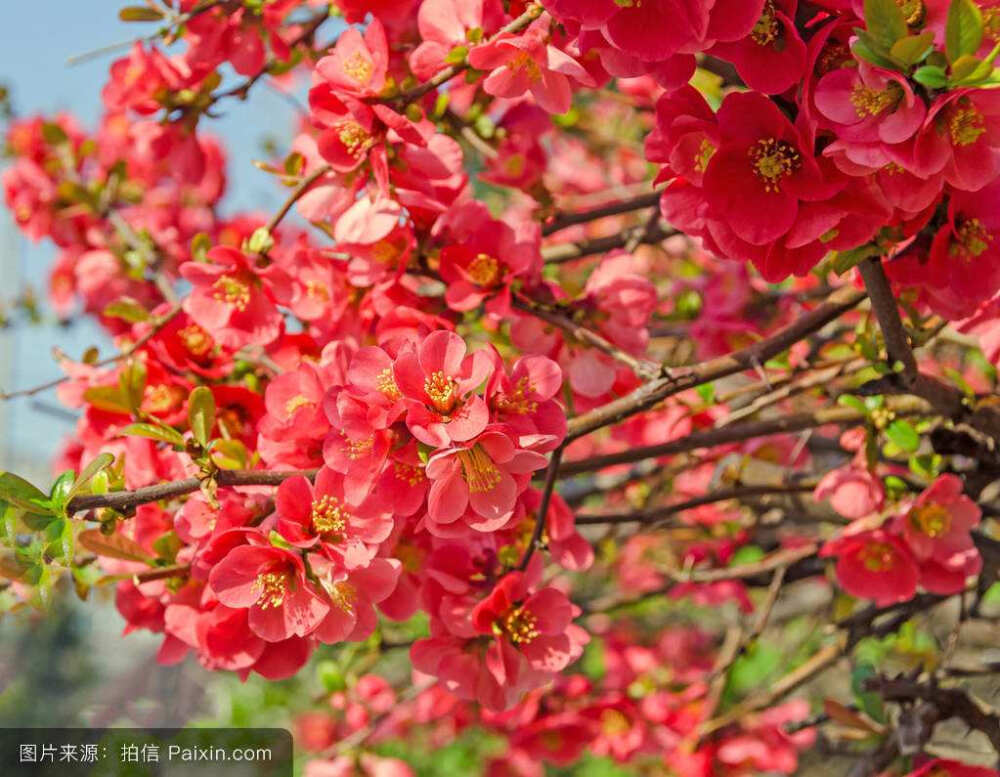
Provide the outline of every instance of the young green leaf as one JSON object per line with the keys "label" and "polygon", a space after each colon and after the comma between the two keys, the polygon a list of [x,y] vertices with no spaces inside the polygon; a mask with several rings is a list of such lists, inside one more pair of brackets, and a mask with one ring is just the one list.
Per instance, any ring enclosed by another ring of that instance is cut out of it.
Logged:
{"label": "young green leaf", "polygon": [[913,75],[914,80],[926,87],[934,89],[944,88],[948,83],[947,75],[944,69],[938,66],[932,65],[924,65],[916,70]]}
{"label": "young green leaf", "polygon": [[48,496],[29,482],[10,472],[0,472],[0,500],[22,509],[35,512],[39,512],[39,507],[48,501]]}
{"label": "young green leaf", "polygon": [[103,316],[114,318],[119,318],[130,323],[135,323],[145,321],[150,318],[149,312],[137,301],[130,297],[122,297],[106,306],[103,311]]}
{"label": "young green leaf", "polygon": [[908,453],[914,453],[920,447],[920,435],[909,422],[903,419],[896,419],[886,429],[886,437],[904,451]]}
{"label": "young green leaf", "polygon": [[112,558],[129,561],[134,561],[152,564],[153,560],[142,546],[124,535],[118,534],[105,535],[98,529],[89,529],[80,533],[77,537],[77,542],[84,548],[97,555]]}
{"label": "young green leaf", "polygon": [[950,63],[956,63],[961,57],[975,54],[982,44],[984,32],[982,14],[976,3],[972,0],[952,0],[948,12],[946,24],[946,40],[945,51]]}
{"label": "young green leaf", "polygon": [[193,437],[198,443],[204,447],[208,445],[215,422],[216,410],[214,396],[209,388],[204,386],[198,386],[191,392],[188,403],[188,418]]}
{"label": "young green leaf", "polygon": [[158,425],[146,423],[135,423],[127,426],[121,430],[122,435],[127,435],[143,437],[167,443],[178,448],[183,448],[185,444],[183,436],[173,428],[163,425]]}
{"label": "young green leaf", "polygon": [[894,0],[864,0],[864,17],[868,31],[874,40],[888,51],[899,40],[907,35],[907,26],[901,9]]}
{"label": "young green leaf", "polygon": [[119,13],[119,19],[124,22],[145,22],[158,21],[164,18],[163,12],[153,8],[145,6],[131,6],[120,9]]}
{"label": "young green leaf", "polygon": [[918,35],[910,35],[899,40],[890,48],[890,57],[905,66],[909,67],[919,63],[929,55],[933,49],[934,37],[932,32],[927,31]]}

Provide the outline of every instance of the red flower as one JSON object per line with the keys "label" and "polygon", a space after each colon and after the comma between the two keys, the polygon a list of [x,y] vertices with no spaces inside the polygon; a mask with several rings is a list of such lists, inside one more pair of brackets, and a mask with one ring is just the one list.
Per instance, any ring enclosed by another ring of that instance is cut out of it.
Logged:
{"label": "red flower", "polygon": [[367,566],[375,556],[379,546],[391,533],[393,525],[390,514],[373,508],[369,502],[356,505],[348,502],[344,494],[343,476],[324,466],[317,473],[314,486],[304,477],[294,477],[284,481],[278,489],[276,497],[277,530],[289,543],[298,547],[320,549],[330,558],[350,569]]}
{"label": "red flower", "polygon": [[765,0],[761,13],[749,34],[737,41],[717,43],[709,52],[713,55],[733,62],[739,74],[749,87],[766,94],[776,94],[784,92],[801,80],[806,68],[806,47],[795,27],[797,0]]}
{"label": "red flower", "polygon": [[912,162],[903,165],[916,175],[927,178],[942,172],[946,181],[957,189],[976,191],[995,179],[1000,171],[1000,95],[993,90],[958,89],[947,92],[937,98],[929,110],[925,124],[916,141]]}
{"label": "red flower", "polygon": [[383,25],[377,19],[368,24],[363,33],[353,26],[347,27],[340,35],[332,52],[317,63],[315,72],[318,80],[324,81],[340,94],[358,98],[375,97],[381,93],[386,83],[388,60],[388,46]]}
{"label": "red flower", "polygon": [[261,638],[269,642],[277,642],[295,636],[306,636],[316,629],[330,611],[330,606],[306,579],[304,565],[299,555],[278,547],[251,545],[241,545],[234,548],[213,568],[209,578],[209,586],[222,604],[232,608],[249,608],[248,623],[251,630]]}
{"label": "red flower", "polygon": [[895,526],[909,547],[920,566],[920,584],[931,592],[946,594],[959,592],[964,588],[968,578],[978,573],[983,563],[969,533],[980,521],[981,511],[977,504],[963,494],[963,483],[956,475],[946,474],[938,477],[931,486],[922,492],[910,508],[896,519]]}
{"label": "red flower", "polygon": [[918,576],[917,565],[909,548],[897,537],[882,529],[843,534],[840,538],[825,543],[820,555],[837,557],[836,572],[838,581],[845,591],[855,596],[874,600],[879,607],[911,599],[916,591]]}
{"label": "red flower", "polygon": [[406,423],[411,433],[420,441],[434,447],[445,447],[453,441],[462,442],[474,438],[484,430],[489,420],[488,408],[482,397],[473,393],[484,381],[489,371],[489,358],[484,351],[466,355],[466,343],[454,332],[438,331],[427,336],[419,346],[404,348],[397,357],[394,366],[395,382],[404,399],[407,410]]}
{"label": "red flower", "polygon": [[253,268],[248,257],[238,250],[219,245],[208,252],[208,257],[213,263],[186,262],[181,268],[181,273],[194,287],[183,302],[184,311],[199,325],[225,346],[237,349],[250,344],[265,345],[277,339],[282,327],[282,317],[275,305],[269,289],[260,272]]}
{"label": "red flower", "polygon": [[753,245],[764,245],[788,233],[796,223],[802,201],[822,200],[829,195],[811,151],[811,145],[770,100],[757,93],[732,93],[727,96],[718,113],[720,145],[706,167],[704,185],[710,218],[726,222],[739,238]]}

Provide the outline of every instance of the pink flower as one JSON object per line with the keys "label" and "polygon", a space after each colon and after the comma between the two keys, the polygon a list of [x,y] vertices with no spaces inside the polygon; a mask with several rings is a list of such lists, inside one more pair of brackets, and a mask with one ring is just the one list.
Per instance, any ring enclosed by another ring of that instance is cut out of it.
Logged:
{"label": "pink flower", "polygon": [[499,353],[492,349],[488,353],[493,362],[493,372],[487,384],[485,395],[494,421],[504,424],[517,432],[519,446],[543,452],[552,450],[565,438],[566,426],[565,409],[556,400],[562,386],[562,370],[556,362],[541,356],[527,356],[517,360],[508,376]]}
{"label": "pink flower", "polygon": [[324,643],[331,644],[346,641],[362,641],[372,634],[378,624],[374,605],[388,598],[396,589],[401,569],[401,563],[397,559],[375,558],[366,566],[353,569],[346,569],[312,553],[310,557],[310,565],[330,603],[327,614],[316,627],[314,633],[315,638]]}
{"label": "pink flower", "polygon": [[194,287],[183,303],[184,310],[197,324],[210,333],[222,345],[236,349],[249,345],[266,345],[277,338],[282,328],[282,316],[276,307],[269,287],[263,276],[251,266],[249,258],[240,251],[229,247],[219,246],[208,251],[208,257],[213,263],[186,262],[181,268],[181,273]]}
{"label": "pink flower", "polygon": [[331,54],[321,59],[316,65],[316,77],[327,83],[339,94],[357,98],[376,97],[382,92],[386,83],[388,60],[388,47],[384,26],[376,18],[365,29],[364,33],[352,26],[347,27],[341,34]]}
{"label": "pink flower", "polygon": [[495,673],[512,671],[510,678],[515,684],[524,670],[517,666],[521,656],[530,669],[540,673],[552,673],[560,671],[581,655],[583,646],[588,640],[582,630],[572,625],[572,621],[581,611],[560,591],[551,587],[533,591],[536,574],[516,571],[508,574],[496,585],[488,597],[475,606],[470,620],[477,631],[494,639],[499,646],[503,664],[491,668]]}
{"label": "pink flower", "polygon": [[314,486],[304,477],[293,477],[283,482],[276,493],[277,530],[290,544],[303,548],[316,548],[332,559],[350,569],[367,566],[376,555],[380,543],[387,539],[392,530],[393,524],[390,514],[373,508],[369,502],[358,505],[349,503],[344,494],[343,475],[323,466],[317,473]]}
{"label": "pink flower", "polygon": [[544,16],[537,20],[520,36],[508,35],[490,43],[477,46],[468,54],[468,61],[475,69],[492,71],[482,85],[488,94],[504,98],[517,98],[529,90],[539,106],[551,113],[562,114],[570,109],[572,97],[571,79],[587,86],[593,86],[594,82],[584,68],[566,53],[549,43],[550,17]]}
{"label": "pink flower", "polygon": [[826,557],[833,556],[837,557],[836,572],[838,581],[845,591],[857,597],[871,599],[880,607],[910,599],[915,594],[918,580],[917,564],[909,548],[897,537],[882,529],[876,529],[845,534],[823,545],[820,555]]}
{"label": "pink flower", "polygon": [[843,516],[852,520],[864,517],[880,510],[884,502],[885,493],[882,481],[867,470],[849,466],[831,470],[821,479],[814,492],[814,498],[819,501],[829,500],[833,509]]}
{"label": "pink flower", "polygon": [[458,47],[467,47],[470,43],[470,34],[474,31],[488,35],[500,25],[503,10],[498,0],[423,0],[416,17],[422,42],[409,56],[410,67],[416,77],[422,80],[430,79],[446,66],[448,55]]}
{"label": "pink flower", "polygon": [[248,623],[251,630],[262,639],[271,642],[278,642],[293,636],[305,636],[314,631],[328,614],[330,606],[306,579],[304,565],[299,555],[278,547],[251,545],[241,545],[234,548],[213,568],[209,578],[209,586],[222,604],[232,608],[249,608]]}
{"label": "pink flower", "polygon": [[406,423],[411,433],[420,441],[434,447],[445,447],[452,441],[463,442],[474,438],[484,430],[489,420],[489,411],[482,397],[474,393],[488,376],[490,358],[482,351],[466,356],[466,344],[456,333],[445,331],[437,331],[427,336],[418,347],[407,347],[401,350],[394,364],[395,382],[404,399],[407,410]]}
{"label": "pink flower", "polygon": [[466,515],[467,510],[472,512],[466,519],[471,527],[479,531],[493,531],[502,527],[513,515],[517,497],[527,485],[528,476],[546,465],[546,458],[539,453],[518,448],[502,428],[490,426],[474,439],[443,450],[431,456],[426,467],[426,476],[431,482],[428,494],[428,527],[451,524]]}
{"label": "pink flower", "polygon": [[981,511],[977,504],[963,494],[963,483],[956,475],[945,474],[938,477],[916,500],[906,513],[897,517],[895,527],[909,547],[920,567],[920,584],[928,590],[937,593],[954,593],[962,590],[968,578],[978,573],[983,563],[969,532],[980,522]]}

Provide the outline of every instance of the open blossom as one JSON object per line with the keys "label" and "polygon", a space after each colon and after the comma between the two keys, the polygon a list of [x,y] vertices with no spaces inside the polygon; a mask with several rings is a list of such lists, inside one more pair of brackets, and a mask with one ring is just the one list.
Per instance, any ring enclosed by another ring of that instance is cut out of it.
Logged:
{"label": "open blossom", "polygon": [[814,497],[818,500],[829,500],[833,508],[840,514],[849,519],[862,518],[880,510],[885,498],[885,490],[881,480],[866,469],[851,467],[833,469],[821,479],[814,492]]}
{"label": "open blossom", "polygon": [[937,593],[954,593],[963,590],[968,578],[978,573],[983,564],[969,532],[978,525],[981,515],[980,507],[964,494],[962,480],[954,475],[946,474],[938,477],[896,521],[897,527],[920,566],[920,584],[928,590]]}
{"label": "open blossom", "polygon": [[1000,96],[992,90],[958,89],[939,96],[930,108],[924,125],[916,140],[912,162],[902,165],[922,178],[941,173],[946,181],[957,189],[976,192],[995,179],[1000,168]]}
{"label": "open blossom", "polygon": [[276,529],[289,543],[298,547],[319,549],[328,556],[350,568],[367,566],[374,557],[381,542],[388,538],[393,526],[391,515],[364,503],[357,505],[349,503],[344,494],[343,475],[323,466],[317,473],[314,486],[304,477],[294,477],[284,481],[278,489],[276,497],[277,522]]}
{"label": "open blossom", "polygon": [[383,24],[376,19],[366,27],[363,33],[353,26],[344,30],[332,52],[316,64],[316,75],[340,94],[356,98],[374,97],[379,95],[386,85],[388,58],[388,48]]}
{"label": "open blossom", "polygon": [[482,432],[489,421],[489,411],[483,398],[476,392],[488,374],[489,360],[484,351],[466,355],[466,344],[456,333],[439,331],[428,335],[419,346],[404,348],[394,362],[395,382],[407,408],[406,423],[411,433],[420,441],[435,447],[445,447],[452,441],[461,442],[470,440]]}
{"label": "open blossom", "polygon": [[425,0],[420,6],[417,16],[417,21],[422,43],[409,55],[409,64],[415,75],[422,80],[431,78],[444,68],[449,54],[458,47],[469,47],[472,35],[479,34],[491,35],[500,25],[502,10],[499,0]]}
{"label": "open blossom", "polygon": [[429,458],[425,472],[430,481],[427,518],[438,531],[469,513],[466,520],[471,527],[480,531],[493,531],[503,526],[513,515],[517,496],[526,488],[529,474],[544,467],[547,459],[539,453],[519,448],[501,426],[487,428],[474,439],[439,451]]}
{"label": "open blossom", "polygon": [[837,579],[844,590],[857,597],[871,599],[880,607],[910,599],[916,592],[918,577],[917,565],[911,552],[905,543],[896,536],[882,529],[846,533],[823,546],[821,555],[837,557],[836,569]]}
{"label": "open blossom", "polygon": [[239,250],[219,245],[208,252],[210,263],[188,262],[181,267],[181,273],[194,287],[184,302],[184,309],[191,319],[208,332],[224,346],[238,348],[246,344],[266,345],[276,339],[281,331],[282,317],[275,305],[267,281],[251,266],[250,259]]}
{"label": "open blossom", "polygon": [[486,92],[497,97],[516,98],[529,91],[540,107],[551,113],[562,114],[570,109],[572,94],[570,79],[585,85],[593,85],[593,81],[585,69],[571,57],[548,41],[551,20],[545,16],[534,22],[523,34],[503,36],[492,42],[475,47],[468,55],[469,63],[479,70],[492,71],[482,85]]}
{"label": "open blossom", "polygon": [[277,642],[293,636],[305,636],[313,632],[325,618],[331,607],[305,577],[305,570],[301,557],[296,553],[277,547],[248,544],[233,548],[213,569],[209,578],[209,585],[221,603],[232,608],[249,608],[248,625],[253,632],[266,641]]}

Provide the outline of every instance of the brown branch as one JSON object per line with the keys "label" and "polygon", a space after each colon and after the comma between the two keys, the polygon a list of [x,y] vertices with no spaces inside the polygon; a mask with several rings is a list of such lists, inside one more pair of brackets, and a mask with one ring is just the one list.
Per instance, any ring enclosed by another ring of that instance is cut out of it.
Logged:
{"label": "brown branch", "polygon": [[319,167],[300,181],[280,208],[272,217],[269,221],[266,226],[267,231],[272,234],[294,205],[308,190],[314,183],[331,170],[330,165],[324,164]]}
{"label": "brown branch", "polygon": [[[853,408],[837,406],[810,412],[781,416],[760,421],[725,426],[703,431],[696,431],[678,439],[656,445],[632,448],[618,452],[568,462],[562,465],[559,472],[560,477],[567,477],[611,466],[697,450],[767,436],[792,433],[824,426],[828,424],[851,425],[865,422],[865,414]],[[890,402],[888,407],[898,415],[907,415],[929,412],[930,407],[920,399]]]}
{"label": "brown branch", "polygon": [[546,477],[532,535],[523,557],[518,565],[518,569],[522,570],[526,569],[536,548],[541,542],[545,529],[548,510],[555,485],[556,477],[563,453],[564,447],[560,446],[552,454],[547,470]]}
{"label": "brown branch", "polygon": [[570,420],[568,425],[567,442],[604,427],[615,424],[634,414],[654,406],[662,400],[698,386],[754,367],[767,361],[837,318],[860,303],[867,295],[850,287],[842,287],[834,292],[825,302],[793,323],[766,339],[733,353],[688,367],[672,371],[666,376],[650,381],[627,395]]}
{"label": "brown branch", "polygon": [[893,294],[880,258],[871,258],[862,262],[859,267],[884,339],[889,363],[894,372],[872,383],[871,391],[906,393],[921,397],[931,403],[938,412],[954,421],[965,422],[996,440],[1000,440],[1000,413],[986,404],[974,410],[969,406],[967,397],[957,388],[938,379],[920,372]]}
{"label": "brown branch", "polygon": [[542,227],[542,235],[547,236],[571,226],[590,222],[598,219],[644,209],[658,204],[662,193],[661,191],[652,191],[633,198],[615,202],[584,211],[556,214]]}
{"label": "brown branch", "polygon": [[[67,512],[71,514],[95,509],[108,508],[121,512],[130,511],[139,505],[182,496],[199,490],[203,481],[195,477],[149,486],[127,491],[117,491],[104,494],[84,495],[75,497],[67,504]],[[276,486],[293,476],[305,476],[311,479],[315,476],[317,470],[281,471],[247,470],[219,470],[214,476],[215,482],[221,487],[255,486]]]}
{"label": "brown branch", "polygon": [[541,253],[546,264],[559,264],[625,247],[638,236],[639,240],[635,245],[655,245],[670,237],[681,233],[667,227],[661,222],[651,227],[639,226],[628,229],[613,235],[581,241],[576,243],[561,243],[543,247]]}
{"label": "brown branch", "polygon": [[[148,331],[129,346],[117,354],[94,363],[90,367],[105,367],[128,358],[134,354],[160,332],[181,310],[180,305],[176,305],[161,317],[157,321]],[[70,379],[65,375],[57,379],[29,388],[7,393],[0,393],[0,402],[14,398],[33,395],[58,386]]]}
{"label": "brown branch", "polygon": [[724,501],[753,497],[805,493],[814,490],[816,484],[812,482],[792,485],[773,485],[741,486],[709,493],[677,503],[649,510],[619,513],[595,514],[578,514],[574,522],[578,525],[599,525],[633,523],[657,525],[663,522],[668,518],[685,511],[706,505]]}

